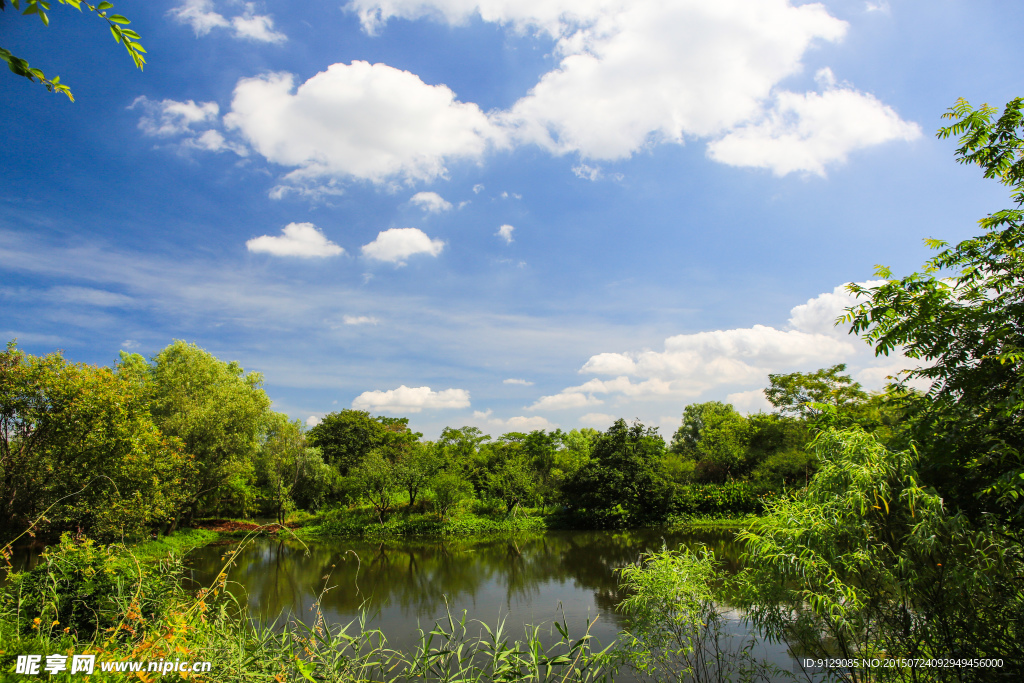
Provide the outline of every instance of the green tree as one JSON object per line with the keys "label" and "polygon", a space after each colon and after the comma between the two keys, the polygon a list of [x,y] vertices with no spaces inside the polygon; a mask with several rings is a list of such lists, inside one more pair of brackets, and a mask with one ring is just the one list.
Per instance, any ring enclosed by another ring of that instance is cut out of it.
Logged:
{"label": "green tree", "polygon": [[491,440],[491,436],[483,433],[478,427],[464,426],[458,429],[447,427],[442,431],[437,443],[444,448],[447,467],[462,472],[464,477],[472,484],[475,492],[479,494],[485,491],[488,460],[493,457],[493,449],[489,450],[487,446]]}
{"label": "green tree", "polygon": [[417,442],[405,449],[395,464],[395,475],[399,486],[408,493],[410,508],[414,506],[419,493],[427,487],[432,477],[440,470],[444,463],[442,449],[433,443],[421,443]]}
{"label": "green tree", "polygon": [[452,470],[442,470],[432,479],[430,485],[433,496],[433,507],[444,522],[452,512],[457,509],[460,503],[472,494],[473,487],[459,472]]}
{"label": "green tree", "polygon": [[307,444],[301,424],[298,420],[290,421],[286,415],[272,412],[268,416],[262,431],[259,450],[255,462],[257,482],[265,501],[264,510],[274,513],[279,523],[283,523],[288,512],[296,508],[315,509],[321,505],[326,495],[335,483],[335,470],[324,463],[318,449]]}
{"label": "green tree", "polygon": [[359,465],[352,470],[350,477],[355,493],[369,501],[383,526],[384,516],[394,507],[397,492],[400,486],[399,482],[396,476],[395,465],[388,460],[378,448],[369,452]]}
{"label": "green tree", "polygon": [[368,412],[346,409],[326,416],[306,433],[311,445],[320,447],[325,461],[335,467],[342,476],[348,475],[351,469],[357,466],[372,449],[383,449],[387,458],[394,462],[402,452],[423,435],[408,430],[408,418],[371,417]]}
{"label": "green tree", "polygon": [[487,491],[491,497],[501,500],[505,505],[508,514],[512,514],[516,507],[532,502],[537,490],[537,481],[526,458],[521,453],[517,453],[504,459],[496,468],[487,475]]}
{"label": "green tree", "polygon": [[148,383],[154,420],[164,434],[178,438],[195,461],[196,474],[185,486],[187,505],[185,513],[187,522],[201,512],[219,509],[226,499],[251,496],[246,484],[253,477],[253,461],[259,447],[259,435],[271,402],[261,388],[262,376],[258,373],[246,374],[237,362],[223,362],[197,346],[179,340],[174,342],[154,357],[149,369]]}
{"label": "green tree", "polygon": [[917,378],[932,383],[927,396],[905,393],[903,403],[912,424],[914,438],[927,453],[925,475],[957,506],[976,515],[989,512],[1020,521],[1024,516],[1024,322],[1024,98],[1009,101],[1001,115],[987,104],[975,110],[962,98],[943,116],[953,124],[938,131],[940,139],[959,135],[956,162],[981,166],[984,175],[1010,188],[1013,207],[992,213],[979,221],[985,233],[951,247],[939,240],[925,240],[938,253],[925,264],[922,271],[897,279],[883,266],[877,272],[886,282],[871,289],[851,283],[847,289],[867,300],[850,309],[844,320],[874,346],[876,355],[886,355],[899,349],[922,364],[902,376],[901,383]]}
{"label": "green tree", "polygon": [[[973,529],[962,516],[949,513],[936,491],[922,486],[918,472],[919,456],[912,451],[893,452],[859,428],[840,430],[829,428],[819,433],[813,443],[822,466],[805,491],[794,498],[781,498],[737,537],[745,544],[750,564],[742,578],[748,615],[772,638],[788,641],[793,649],[811,656],[861,661],[865,658],[1002,658],[1011,669],[1000,669],[998,677],[1020,677],[1024,660],[1024,593],[1019,589],[1024,560],[1011,539]],[[829,672],[844,681],[922,680],[920,671],[910,667],[876,670],[854,666]],[[932,672],[927,680],[991,680],[990,672],[958,670]]]}
{"label": "green tree", "polygon": [[850,376],[841,374],[847,369],[845,363],[828,367],[809,373],[769,374],[770,386],[763,391],[769,402],[783,415],[796,415],[802,417],[812,417],[821,412],[812,404],[823,404],[844,408],[855,405],[865,400],[869,397]]}
{"label": "green tree", "polygon": [[671,491],[661,466],[665,445],[656,428],[647,428],[638,421],[628,426],[624,419],[619,419],[595,441],[590,462],[565,484],[563,490],[568,506],[593,518],[599,524],[603,518],[611,525],[634,525],[659,521],[668,513]]}
{"label": "green tree", "polygon": [[694,476],[701,481],[718,483],[742,474],[746,467],[746,455],[749,438],[748,421],[730,405],[715,401],[689,405],[684,408],[682,425],[677,429],[672,441],[671,451],[694,461],[695,465]]}
{"label": "green tree", "polygon": [[58,353],[39,358],[21,352],[12,341],[0,356],[0,534],[23,530],[33,519],[45,512],[51,529],[81,529],[102,539],[137,537],[174,515],[182,501],[182,491],[193,471],[190,459],[182,451],[181,443],[160,433],[150,417],[147,394],[140,384],[123,379],[109,369],[69,363]]}
{"label": "green tree", "polygon": [[[130,55],[136,67],[142,70],[145,63],[144,55],[146,51],[140,43],[140,36],[132,29],[126,27],[131,22],[122,15],[108,13],[114,5],[106,0],[95,6],[78,0],[57,0],[60,4],[69,5],[80,11],[83,5],[107,23],[115,42],[122,44]],[[7,49],[0,47],[0,58],[8,64],[10,70],[15,74],[40,83],[50,91],[64,94],[73,102],[74,98],[69,87],[60,81],[60,77],[47,78],[42,70],[30,66],[27,61],[14,55]],[[48,25],[50,5],[46,0],[9,0],[15,11],[21,11],[22,15],[37,15],[44,25]],[[0,11],[6,11],[7,0],[0,0]]]}

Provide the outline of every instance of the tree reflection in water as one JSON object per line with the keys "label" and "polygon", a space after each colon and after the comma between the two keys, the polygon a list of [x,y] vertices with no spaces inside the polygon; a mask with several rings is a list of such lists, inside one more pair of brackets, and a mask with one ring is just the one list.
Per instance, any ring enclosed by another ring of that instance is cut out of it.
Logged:
{"label": "tree reflection in water", "polygon": [[[587,618],[601,617],[593,632],[605,645],[615,638],[623,619],[614,609],[623,597],[618,590],[616,569],[635,561],[641,553],[669,546],[708,544],[730,572],[737,568],[740,549],[734,544],[732,531],[717,530],[683,533],[666,533],[646,530],[622,532],[554,532],[488,540],[444,539],[399,539],[377,542],[343,539],[321,539],[308,543],[308,550],[294,540],[264,537],[241,549],[229,576],[231,591],[247,603],[253,615],[267,621],[290,616],[307,621],[314,603],[322,594],[322,608],[326,618],[345,623],[357,617],[364,606],[374,616],[373,625],[382,628],[397,648],[411,642],[418,625],[428,627],[449,608],[456,615],[467,609],[469,618],[493,624],[503,616],[515,633],[518,624],[539,624],[555,620],[561,607],[570,626],[582,632]],[[237,545],[219,545],[195,550],[188,559],[195,581],[208,585],[223,565],[222,555]]]}

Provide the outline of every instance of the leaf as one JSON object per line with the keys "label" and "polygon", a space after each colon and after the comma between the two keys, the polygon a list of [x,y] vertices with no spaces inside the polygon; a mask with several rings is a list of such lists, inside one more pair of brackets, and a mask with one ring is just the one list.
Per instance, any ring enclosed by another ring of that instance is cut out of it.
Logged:
{"label": "leaf", "polygon": [[129,24],[130,20],[123,16],[118,14],[108,16],[108,21],[110,21],[119,24]]}
{"label": "leaf", "polygon": [[98,11],[103,11],[109,9],[113,7],[112,3],[105,0],[99,4],[96,9]]}

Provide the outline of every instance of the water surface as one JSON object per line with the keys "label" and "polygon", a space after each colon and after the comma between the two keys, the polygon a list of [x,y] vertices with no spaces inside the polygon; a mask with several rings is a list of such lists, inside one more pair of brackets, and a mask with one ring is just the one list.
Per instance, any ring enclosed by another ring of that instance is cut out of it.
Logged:
{"label": "water surface", "polygon": [[[520,537],[469,541],[464,539],[394,540],[380,542],[346,539],[321,539],[305,545],[285,538],[263,538],[241,548],[235,542],[212,545],[192,552],[187,560],[193,582],[209,586],[233,550],[239,554],[228,574],[230,591],[247,603],[252,614],[266,621],[292,617],[312,624],[317,601],[328,623],[349,623],[364,609],[372,615],[371,626],[382,628],[393,648],[408,649],[415,643],[418,625],[426,629],[449,612],[458,619],[462,615],[494,625],[503,619],[512,638],[522,637],[525,625],[548,625],[564,618],[573,637],[581,636],[595,619],[590,632],[602,647],[614,641],[626,623],[616,607],[623,597],[618,588],[617,570],[637,560],[641,554],[663,548],[709,546],[722,562],[722,572],[736,572],[741,551],[732,531],[719,529],[669,533],[649,530],[613,532],[551,532]],[[794,662],[783,646],[760,644],[757,652],[789,670]],[[728,626],[731,632],[747,632],[743,623],[735,612]]]}

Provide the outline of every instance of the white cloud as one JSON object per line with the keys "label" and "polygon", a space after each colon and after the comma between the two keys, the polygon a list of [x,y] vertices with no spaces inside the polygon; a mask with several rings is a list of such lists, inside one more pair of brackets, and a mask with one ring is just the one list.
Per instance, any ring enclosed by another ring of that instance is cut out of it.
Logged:
{"label": "white cloud", "polygon": [[380,322],[377,318],[370,316],[359,316],[343,315],[343,323],[346,325],[376,325]]}
{"label": "white cloud", "polygon": [[583,415],[579,418],[579,422],[584,425],[594,427],[601,429],[606,429],[612,425],[617,419],[615,416],[604,413],[591,412]]}
{"label": "white cloud", "polygon": [[[511,131],[518,143],[536,143],[556,154],[577,153],[583,159],[620,160],[650,146],[702,137],[711,141],[709,156],[724,163],[769,168],[779,175],[796,171],[820,173],[827,164],[842,162],[850,151],[890,140],[912,139],[921,133],[916,125],[902,121],[896,113],[869,94],[823,84],[826,92],[801,94],[778,90],[780,83],[804,70],[804,57],[816,44],[842,41],[849,26],[818,3],[795,4],[790,0],[353,0],[347,7],[359,15],[367,32],[378,32],[392,16],[410,19],[429,17],[459,26],[474,17],[552,36],[560,63],[507,111],[492,113],[492,119]],[[579,177],[597,180],[602,173],[597,165],[581,163],[572,168]]]}
{"label": "white cloud", "polygon": [[486,187],[482,184],[475,184],[472,189],[472,190],[475,194],[479,194]]}
{"label": "white cloud", "polygon": [[425,409],[450,409],[465,408],[470,406],[469,392],[462,389],[448,389],[436,392],[426,386],[413,388],[402,385],[396,389],[384,391],[366,391],[355,398],[352,403],[353,409],[370,410],[380,410],[397,413],[418,413]]}
{"label": "white cloud", "polygon": [[541,416],[516,416],[505,419],[495,418],[491,417],[493,411],[489,409],[486,411],[474,411],[473,416],[476,419],[485,422],[487,425],[497,427],[510,431],[529,432],[536,430],[550,430],[558,426]]}
{"label": "white cloud", "polygon": [[262,253],[268,253],[277,256],[292,256],[306,258],[336,256],[344,253],[344,249],[326,238],[320,230],[312,223],[289,223],[282,231],[282,236],[271,236],[265,235],[251,239],[246,242],[247,249],[251,252]]}
{"label": "white cloud", "polygon": [[508,224],[503,224],[505,225],[500,226],[496,235],[500,236],[507,244],[511,244],[513,240],[512,234],[514,230],[514,227]]}
{"label": "white cloud", "polygon": [[632,374],[636,368],[635,362],[629,358],[619,353],[600,353],[590,358],[579,371],[580,373],[614,375]]}
{"label": "white cloud", "polygon": [[[832,292],[823,293],[791,309],[788,322],[792,328],[806,332],[843,337],[847,337],[848,326],[834,324],[837,318],[845,313],[846,309],[857,304],[858,300],[847,290],[846,285],[841,285],[834,288]],[[866,287],[874,287],[880,285],[884,281],[879,280],[860,283]]]}
{"label": "white cloud", "polygon": [[379,233],[374,241],[362,247],[362,254],[372,259],[404,265],[407,258],[416,254],[428,254],[436,257],[442,252],[445,242],[439,239],[431,239],[423,232],[416,228],[392,228]]}
{"label": "white cloud", "polygon": [[137,340],[130,339],[126,339],[121,342],[121,347],[125,349],[131,349],[138,348],[140,345]]}
{"label": "white cloud", "polygon": [[321,417],[314,415],[310,415],[305,421],[306,427],[313,427],[317,425],[321,422]]}
{"label": "white cloud", "polygon": [[236,37],[258,42],[281,43],[287,41],[287,36],[274,30],[274,25],[271,17],[264,15],[255,15],[253,5],[247,2],[245,13],[241,16],[234,17],[231,22]]}
{"label": "white cloud", "polygon": [[740,412],[748,415],[753,413],[762,412],[772,412],[774,408],[765,396],[763,389],[753,389],[746,391],[733,393],[726,395],[726,402],[731,404]]}
{"label": "white cloud", "polygon": [[118,293],[93,288],[74,286],[57,286],[49,289],[43,296],[46,300],[53,302],[111,308],[124,308],[138,306],[139,302],[134,298]]}
{"label": "white cloud", "polygon": [[147,136],[166,137],[192,134],[192,125],[214,123],[218,120],[219,106],[214,102],[196,103],[192,100],[181,102],[168,99],[156,101],[140,96],[134,100],[129,109],[139,108],[143,111],[138,126]]}
{"label": "white cloud", "polygon": [[533,386],[534,382],[523,379],[511,378],[503,380],[503,384],[514,385],[529,386]]}
{"label": "white cloud", "polygon": [[600,166],[592,166],[585,163],[580,163],[572,168],[573,174],[580,178],[594,182],[602,178],[603,175]]}
{"label": "white cloud", "polygon": [[284,34],[274,31],[273,19],[266,15],[256,15],[254,3],[245,3],[245,9],[242,15],[229,19],[214,10],[214,2],[210,0],[184,0],[182,4],[170,10],[168,14],[180,23],[189,25],[195,32],[197,36],[207,35],[215,28],[232,28],[234,37],[258,42],[281,43],[288,39]]}
{"label": "white cloud", "polygon": [[379,182],[394,180],[429,180],[444,175],[448,159],[479,159],[490,145],[501,144],[502,134],[475,104],[459,102],[452,91],[444,85],[427,85],[416,75],[382,64],[354,61],[349,65],[336,63],[295,88],[293,74],[275,73],[240,80],[236,86],[230,112],[224,118],[225,125],[238,131],[269,161],[296,169],[288,175],[291,180],[350,178]]}
{"label": "white cloud", "polygon": [[417,192],[409,201],[427,212],[438,213],[452,209],[452,204],[444,199],[438,194],[434,192]]}
{"label": "white cloud", "polygon": [[[922,136],[918,124],[903,122],[895,111],[872,96],[849,88],[828,87],[823,93],[805,93],[781,92],[777,95],[775,107],[759,122],[739,127],[720,139],[708,144],[708,154],[712,159],[732,165],[765,168],[780,176],[793,172],[808,172],[824,176],[826,164],[844,162],[850,152],[895,140],[911,141]],[[818,80],[828,83],[832,74],[828,71],[826,77]]]}
{"label": "white cloud", "polygon": [[565,390],[559,394],[544,396],[539,399],[533,404],[526,409],[528,410],[562,410],[602,404],[602,400],[598,399],[591,395],[578,391]]}
{"label": "white cloud", "polygon": [[[601,397],[614,399],[619,404],[636,401],[693,400],[705,393],[734,389],[726,398],[740,409],[750,412],[771,409],[762,392],[770,373],[809,371],[839,363],[849,363],[851,373],[869,389],[878,390],[886,384],[885,377],[919,364],[897,352],[886,358],[875,358],[870,346],[847,334],[848,326],[833,327],[835,320],[858,301],[842,285],[790,309],[789,330],[760,325],[743,328],[682,334],[667,338],[663,350],[605,352],[593,355],[581,366],[580,373],[606,376],[610,379],[593,378],[579,385],[567,387],[557,394],[541,397],[530,409],[568,409],[601,403]],[[878,282],[863,283],[870,287]]]}
{"label": "white cloud", "polygon": [[337,179],[333,179],[311,181],[310,179],[292,178],[287,178],[287,184],[279,184],[273,187],[268,193],[269,198],[277,200],[283,199],[292,194],[317,202],[324,201],[328,198],[345,194]]}
{"label": "white cloud", "polygon": [[213,10],[214,5],[212,0],[185,0],[182,4],[170,10],[169,14],[180,23],[187,24],[192,27],[197,36],[207,34],[214,28],[228,27],[230,24],[226,18]]}
{"label": "white cloud", "polygon": [[165,138],[176,137],[180,138],[179,149],[183,151],[191,149],[212,152],[231,151],[243,157],[248,155],[249,151],[244,145],[229,141],[218,131],[209,127],[219,124],[219,107],[214,101],[196,104],[193,100],[184,101],[166,100],[156,101],[140,96],[134,100],[128,109],[141,109],[142,113],[138,126],[147,136]]}

